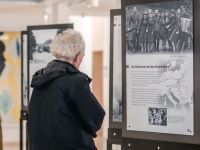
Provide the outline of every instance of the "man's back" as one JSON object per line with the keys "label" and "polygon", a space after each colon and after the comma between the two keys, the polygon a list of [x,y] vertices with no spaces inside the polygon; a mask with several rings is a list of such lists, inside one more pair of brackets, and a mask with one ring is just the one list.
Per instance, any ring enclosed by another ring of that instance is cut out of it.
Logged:
{"label": "man's back", "polygon": [[89,78],[81,73],[74,67],[70,64],[66,62],[58,61],[52,61],[46,68],[39,71],[35,74],[32,81],[32,85],[34,88],[31,99],[29,111],[29,116],[28,125],[30,146],[30,150],[95,150],[96,148],[92,138],[96,136],[96,132],[101,126],[105,113],[91,92],[89,86]]}

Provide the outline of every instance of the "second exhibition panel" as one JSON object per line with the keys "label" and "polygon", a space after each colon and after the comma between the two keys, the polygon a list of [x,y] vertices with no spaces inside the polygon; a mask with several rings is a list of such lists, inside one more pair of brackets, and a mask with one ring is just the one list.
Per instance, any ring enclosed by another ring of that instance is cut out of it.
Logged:
{"label": "second exhibition panel", "polygon": [[112,148],[114,144],[119,146],[119,148],[121,144],[122,132],[122,52],[121,47],[122,49],[121,42],[121,9],[114,9],[110,11],[110,75],[109,80],[110,78],[109,84],[110,82],[109,93],[109,126],[108,131],[107,150],[112,150]]}

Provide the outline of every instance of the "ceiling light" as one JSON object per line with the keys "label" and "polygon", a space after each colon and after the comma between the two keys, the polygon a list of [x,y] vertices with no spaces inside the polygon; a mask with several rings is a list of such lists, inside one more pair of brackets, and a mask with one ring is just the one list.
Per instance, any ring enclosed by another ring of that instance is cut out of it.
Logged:
{"label": "ceiling light", "polygon": [[89,0],[88,2],[88,6],[89,5],[92,7],[99,7],[99,0]]}
{"label": "ceiling light", "polygon": [[91,4],[90,6],[88,3],[87,8],[91,8]]}

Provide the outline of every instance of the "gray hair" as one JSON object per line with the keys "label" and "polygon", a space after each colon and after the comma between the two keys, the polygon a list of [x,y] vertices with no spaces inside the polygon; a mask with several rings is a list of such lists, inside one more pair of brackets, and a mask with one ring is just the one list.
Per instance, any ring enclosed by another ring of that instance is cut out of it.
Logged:
{"label": "gray hair", "polygon": [[68,61],[73,60],[78,53],[84,53],[85,49],[85,42],[80,32],[76,31],[72,29],[68,29],[64,31],[56,36],[53,40],[51,44],[50,49],[53,55],[54,56],[58,59],[63,59]]}

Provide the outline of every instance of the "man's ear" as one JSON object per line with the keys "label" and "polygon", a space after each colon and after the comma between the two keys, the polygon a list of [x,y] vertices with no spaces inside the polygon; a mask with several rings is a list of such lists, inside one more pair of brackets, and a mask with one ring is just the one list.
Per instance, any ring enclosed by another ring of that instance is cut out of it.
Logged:
{"label": "man's ear", "polygon": [[80,56],[80,52],[79,52],[75,55],[74,62],[76,63],[78,60]]}
{"label": "man's ear", "polygon": [[77,62],[78,58],[78,54],[76,54],[74,60],[74,62]]}

